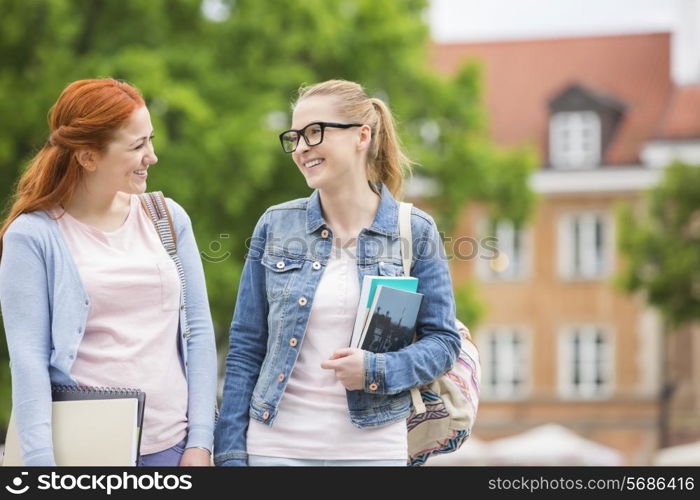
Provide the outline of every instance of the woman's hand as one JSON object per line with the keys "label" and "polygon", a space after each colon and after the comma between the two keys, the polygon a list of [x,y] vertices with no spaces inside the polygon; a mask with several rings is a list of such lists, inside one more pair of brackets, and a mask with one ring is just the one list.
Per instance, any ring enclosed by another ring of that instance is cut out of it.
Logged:
{"label": "woman's hand", "polygon": [[321,363],[321,368],[335,370],[336,377],[343,385],[348,390],[362,390],[364,387],[364,351],[356,348],[344,348],[335,351],[329,359]]}
{"label": "woman's hand", "polygon": [[182,456],[179,464],[181,467],[194,466],[211,466],[211,458],[208,450],[201,448],[191,447],[193,448],[186,448]]}

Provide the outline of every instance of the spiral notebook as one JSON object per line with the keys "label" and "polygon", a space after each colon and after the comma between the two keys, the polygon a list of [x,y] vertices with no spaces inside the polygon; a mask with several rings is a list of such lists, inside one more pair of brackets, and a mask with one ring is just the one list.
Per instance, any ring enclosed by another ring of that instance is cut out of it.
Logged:
{"label": "spiral notebook", "polygon": [[[141,434],[145,404],[145,393],[135,389],[109,388],[77,386],[52,386],[52,430],[54,454],[57,465],[64,466],[133,466],[138,463]],[[23,466],[23,461],[13,413],[10,419],[5,444],[4,466]]]}

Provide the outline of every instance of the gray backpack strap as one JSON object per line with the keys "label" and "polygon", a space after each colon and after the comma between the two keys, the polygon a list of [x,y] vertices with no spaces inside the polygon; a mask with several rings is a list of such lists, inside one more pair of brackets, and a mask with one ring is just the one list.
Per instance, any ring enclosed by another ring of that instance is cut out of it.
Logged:
{"label": "gray backpack strap", "polygon": [[162,192],[156,191],[157,192],[142,193],[139,197],[145,210],[149,215],[157,231],[161,241],[168,254],[174,262],[179,276],[181,287],[181,307],[184,319],[183,332],[184,338],[189,338],[190,332],[187,317],[186,296],[187,298],[185,276],[181,261],[177,254],[176,237],[172,218],[168,209],[165,198]]}

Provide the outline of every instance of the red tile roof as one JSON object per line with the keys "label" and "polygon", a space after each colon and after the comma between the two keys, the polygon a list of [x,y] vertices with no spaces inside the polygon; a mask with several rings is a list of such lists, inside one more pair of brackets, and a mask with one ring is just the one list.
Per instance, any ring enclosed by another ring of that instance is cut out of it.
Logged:
{"label": "red tile roof", "polygon": [[696,139],[700,138],[700,85],[677,87],[671,96],[667,110],[661,122],[657,132],[657,138],[662,139]]}
{"label": "red tile roof", "polygon": [[496,142],[504,146],[512,146],[528,143],[536,145],[544,161],[547,157],[548,125],[548,101],[573,83],[577,83],[615,97],[628,106],[624,117],[603,157],[603,163],[607,165],[640,163],[639,154],[644,143],[655,135],[672,91],[670,68],[670,33],[652,33],[646,34],[478,43],[434,44],[431,53],[431,62],[434,67],[447,74],[453,74],[465,60],[480,60],[483,64],[485,102],[487,107],[490,133]]}

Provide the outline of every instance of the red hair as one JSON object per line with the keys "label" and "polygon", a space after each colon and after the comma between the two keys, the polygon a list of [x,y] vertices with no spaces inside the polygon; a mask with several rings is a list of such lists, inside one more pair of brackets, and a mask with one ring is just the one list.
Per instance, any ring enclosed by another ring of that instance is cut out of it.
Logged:
{"label": "red hair", "polygon": [[83,169],[76,159],[76,151],[83,149],[104,151],[116,132],[135,110],[145,105],[143,98],[137,89],[126,83],[109,78],[78,80],[68,85],[50,110],[48,116],[50,135],[46,143],[30,162],[29,166],[20,179],[8,214],[0,228],[0,258],[2,254],[2,238],[10,225],[19,215],[39,210],[47,210],[64,204],[71,199],[84,174]]}

